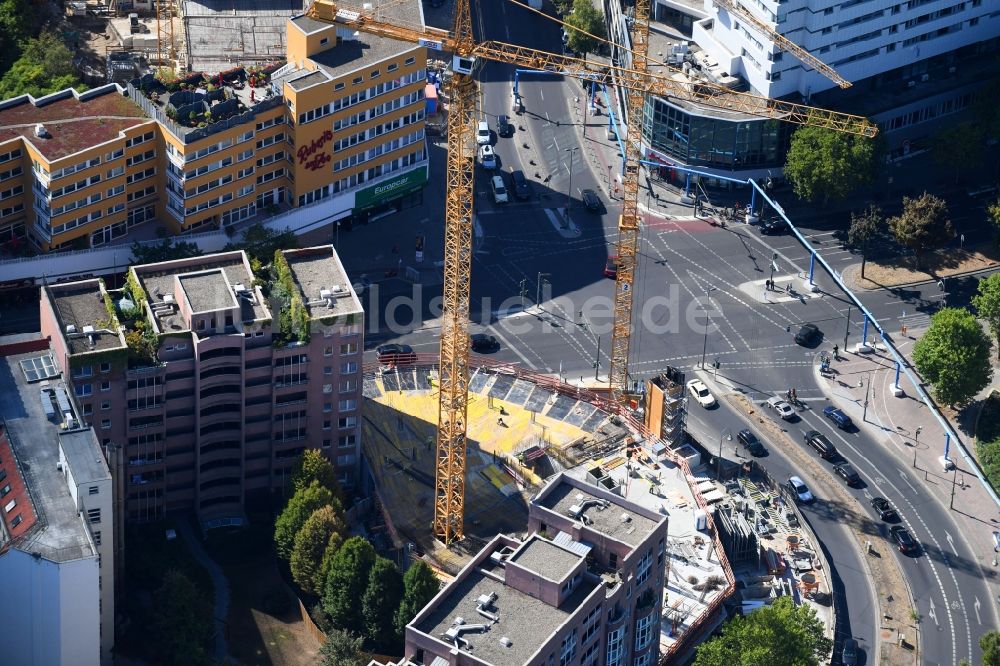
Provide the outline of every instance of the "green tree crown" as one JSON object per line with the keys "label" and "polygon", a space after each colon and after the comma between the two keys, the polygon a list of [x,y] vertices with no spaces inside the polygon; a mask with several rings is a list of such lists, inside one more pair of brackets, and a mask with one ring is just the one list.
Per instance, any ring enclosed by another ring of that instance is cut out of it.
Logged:
{"label": "green tree crown", "polygon": [[964,405],[988,384],[992,376],[992,368],[990,364],[990,340],[980,324],[969,311],[961,308],[945,308],[932,315],[930,327],[914,346],[913,353],[914,364],[920,373],[932,386],[936,399],[949,406]]}
{"label": "green tree crown", "polygon": [[295,537],[308,519],[316,510],[328,505],[334,506],[336,511],[343,512],[330,491],[320,485],[317,481],[313,481],[310,485],[295,493],[289,500],[285,508],[276,520],[274,538],[278,556],[287,561],[290,559],[294,545]]}

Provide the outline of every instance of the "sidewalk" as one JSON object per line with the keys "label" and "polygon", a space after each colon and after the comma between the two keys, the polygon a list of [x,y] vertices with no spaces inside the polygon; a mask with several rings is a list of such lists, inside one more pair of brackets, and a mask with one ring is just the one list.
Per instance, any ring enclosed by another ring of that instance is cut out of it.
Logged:
{"label": "sidewalk", "polygon": [[[861,428],[880,442],[902,462],[923,474],[923,482],[917,487],[928,490],[945,508],[953,507],[950,511],[961,533],[953,536],[964,540],[975,555],[975,561],[981,567],[984,584],[990,588],[988,599],[995,599],[1000,591],[992,533],[1000,529],[1000,510],[962,456],[958,447],[964,446],[972,453],[972,437],[955,418],[949,418],[950,425],[961,438],[961,442],[951,441],[949,457],[957,466],[954,472],[945,472],[941,460],[944,444],[944,431],[904,374],[900,375],[900,387],[904,392],[903,397],[894,397],[892,389],[895,378],[895,360],[882,350],[866,355],[841,352],[840,360],[832,363],[836,373],[831,379],[820,376],[818,366],[814,367],[818,383],[824,388],[832,403],[841,408]],[[898,348],[908,357],[921,331],[899,340]],[[865,391],[868,386],[870,390],[866,419],[864,415]],[[953,535],[940,535],[942,543]],[[866,388],[859,387],[859,379]]]}

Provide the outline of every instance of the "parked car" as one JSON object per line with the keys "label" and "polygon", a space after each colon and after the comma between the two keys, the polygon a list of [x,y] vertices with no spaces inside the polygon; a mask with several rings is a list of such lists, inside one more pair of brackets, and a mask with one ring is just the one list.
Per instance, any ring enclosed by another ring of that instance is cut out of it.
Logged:
{"label": "parked car", "polygon": [[839,476],[850,486],[860,485],[861,479],[854,467],[848,463],[842,463],[834,467],[835,473]]}
{"label": "parked car", "polygon": [[798,476],[790,476],[788,480],[788,485],[798,502],[803,503],[809,503],[814,501],[814,497],[804,482]]}
{"label": "parked car", "polygon": [[763,405],[776,413],[784,420],[790,420],[796,416],[796,412],[788,402],[776,396],[768,399]]}
{"label": "parked car", "polygon": [[383,366],[394,366],[411,365],[416,362],[416,355],[413,350],[409,345],[401,344],[385,344],[376,348],[376,357],[379,364]]}
{"label": "parked car", "polygon": [[820,337],[820,329],[814,324],[806,322],[794,336],[794,340],[798,345],[808,346],[812,345]]}
{"label": "parked car", "polygon": [[745,429],[738,432],[737,437],[737,441],[744,446],[749,453],[756,457],[762,456],[766,454],[766,449],[756,436],[749,429]]}
{"label": "parked car", "polygon": [[497,133],[498,137],[504,137],[504,138],[513,136],[514,132],[514,126],[510,123],[507,115],[502,114],[498,116],[497,123]]}
{"label": "parked car", "polygon": [[500,344],[495,336],[482,333],[478,333],[470,335],[470,344],[472,351],[479,353],[487,353],[499,350]]}
{"label": "parked car", "polygon": [[823,409],[823,414],[836,425],[840,429],[846,430],[852,427],[853,423],[850,417],[848,416],[838,408],[832,406],[828,406]]}
{"label": "parked car", "polygon": [[886,499],[882,497],[874,497],[870,500],[870,504],[879,516],[881,520],[892,523],[899,522],[900,519],[898,513]]}
{"label": "parked car", "polygon": [[789,230],[789,226],[785,220],[779,217],[775,217],[765,221],[760,224],[760,233],[763,235],[769,235],[782,233]]}
{"label": "parked car", "polygon": [[841,654],[841,664],[844,666],[855,666],[858,662],[858,649],[859,645],[857,640],[850,638],[845,640],[843,646]]}
{"label": "parked car", "polygon": [[610,255],[606,261],[603,273],[605,277],[614,279],[617,277],[618,261],[618,255]]}
{"label": "parked car", "polygon": [[600,212],[602,205],[600,198],[594,190],[590,189],[586,189],[581,192],[582,199],[586,208],[590,211],[595,212]]}
{"label": "parked car", "polygon": [[497,159],[493,147],[489,144],[483,144],[480,149],[480,162],[485,169],[494,170],[497,168]]}
{"label": "parked car", "polygon": [[702,407],[707,408],[715,406],[716,400],[702,380],[698,379],[693,379],[686,383],[688,390],[691,395]]}
{"label": "parked car", "polygon": [[491,178],[491,187],[493,194],[495,203],[500,204],[509,202],[508,194],[502,176],[499,173]]}
{"label": "parked car", "polygon": [[812,430],[805,433],[805,442],[815,450],[823,458],[828,460],[837,457],[837,451],[835,447],[825,435],[815,430]]}
{"label": "parked car", "polygon": [[526,200],[530,199],[532,195],[532,191],[530,183],[521,170],[516,170],[511,172],[511,178],[513,182],[513,189],[515,198],[522,200]]}
{"label": "parked car", "polygon": [[476,140],[478,145],[486,145],[491,143],[491,137],[488,123],[485,121],[480,121],[477,126]]}
{"label": "parked car", "polygon": [[897,525],[890,528],[890,535],[899,548],[900,552],[907,553],[916,552],[919,548],[919,544],[906,528],[900,525]]}

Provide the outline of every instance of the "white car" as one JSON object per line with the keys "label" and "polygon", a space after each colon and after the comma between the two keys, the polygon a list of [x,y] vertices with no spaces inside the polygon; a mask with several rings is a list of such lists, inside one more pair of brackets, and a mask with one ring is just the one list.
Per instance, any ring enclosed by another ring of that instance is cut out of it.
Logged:
{"label": "white car", "polygon": [[497,162],[495,153],[493,148],[490,144],[481,145],[480,152],[480,161],[483,167],[488,170],[495,170],[497,167]]}
{"label": "white car", "polygon": [[716,400],[702,380],[698,379],[692,379],[687,384],[688,391],[691,395],[702,407],[708,408],[716,405]]}
{"label": "white car", "polygon": [[776,396],[768,399],[764,404],[764,406],[775,411],[783,420],[791,420],[796,414],[795,410],[784,400]]}
{"label": "white car", "polygon": [[796,476],[790,476],[788,480],[788,485],[799,503],[809,503],[814,501],[814,497],[808,488],[800,478]]}
{"label": "white car", "polygon": [[485,145],[490,144],[491,135],[488,123],[485,121],[479,121],[477,128],[477,134],[476,136],[478,145]]}

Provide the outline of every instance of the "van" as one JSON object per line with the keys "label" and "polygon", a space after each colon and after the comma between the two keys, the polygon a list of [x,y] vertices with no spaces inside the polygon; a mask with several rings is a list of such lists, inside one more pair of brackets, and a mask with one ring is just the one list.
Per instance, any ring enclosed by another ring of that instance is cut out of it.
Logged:
{"label": "van", "polygon": [[490,131],[488,123],[485,121],[479,121],[477,128],[477,145],[485,145],[490,144]]}
{"label": "van", "polygon": [[509,199],[503,178],[499,175],[496,175],[491,178],[491,183],[494,199],[496,204],[504,203],[508,203]]}
{"label": "van", "polygon": [[829,460],[837,457],[837,451],[835,447],[826,436],[814,430],[805,433],[805,441],[810,446],[823,458]]}

